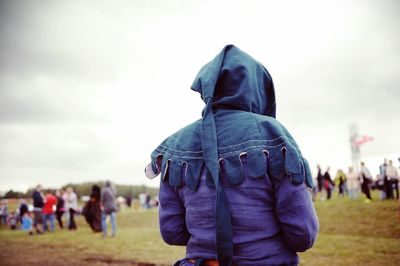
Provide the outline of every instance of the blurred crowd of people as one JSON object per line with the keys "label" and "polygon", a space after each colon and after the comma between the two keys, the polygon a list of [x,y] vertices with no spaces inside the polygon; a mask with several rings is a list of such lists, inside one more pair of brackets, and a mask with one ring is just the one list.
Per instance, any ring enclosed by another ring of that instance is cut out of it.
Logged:
{"label": "blurred crowd of people", "polygon": [[28,205],[28,201],[25,199],[20,199],[19,206],[17,209],[8,213],[8,200],[2,200],[1,208],[0,212],[3,219],[3,224],[9,225],[12,230],[19,228],[27,232],[32,235],[35,232],[41,234],[48,231],[53,232],[55,231],[55,220],[57,220],[60,228],[64,229],[64,221],[67,221],[67,226],[69,230],[76,230],[75,214],[78,210],[78,199],[76,194],[71,187],[54,191],[48,190],[45,193],[41,185],[37,185],[32,195],[32,205]]}
{"label": "blurred crowd of people", "polygon": [[1,200],[0,211],[1,223],[7,225],[13,230],[20,229],[26,231],[31,235],[35,234],[42,234],[46,232],[55,232],[55,221],[57,220],[60,229],[66,228],[72,231],[77,230],[77,225],[75,219],[75,214],[82,214],[94,232],[103,232],[103,236],[107,237],[107,225],[106,220],[109,215],[112,226],[112,236],[116,235],[116,219],[117,205],[116,198],[117,192],[114,186],[108,180],[102,189],[96,185],[93,186],[90,198],[82,209],[79,207],[77,195],[71,187],[54,191],[50,190],[44,191],[40,184],[36,186],[31,199],[32,204],[28,206],[28,201],[20,198],[19,207],[9,213],[7,200]]}
{"label": "blurred crowd of people", "polygon": [[361,191],[366,197],[365,202],[370,202],[372,199],[371,194],[371,190],[379,190],[381,200],[390,199],[399,199],[399,175],[397,167],[394,166],[392,160],[384,159],[384,163],[379,166],[379,174],[374,178],[371,174],[369,169],[364,162],[361,161],[360,170],[356,172],[352,166],[348,167],[348,171],[344,172],[342,169],[338,169],[335,177],[332,180],[329,167],[323,174],[321,167],[317,165],[316,185],[312,191],[314,200],[319,192],[320,200],[331,199],[333,190],[337,190],[338,196],[343,197],[347,196],[351,199],[357,199]]}
{"label": "blurred crowd of people", "polygon": [[[20,229],[26,231],[31,235],[35,234],[42,234],[46,232],[54,232],[57,221],[59,229],[77,230],[77,224],[75,220],[75,215],[82,215],[91,228],[93,232],[101,232],[103,237],[107,237],[107,222],[111,223],[111,235],[113,238],[116,234],[117,228],[116,216],[121,206],[133,207],[136,210],[140,208],[147,210],[158,206],[158,197],[151,197],[148,192],[139,193],[138,200],[129,196],[125,198],[121,197],[117,197],[117,192],[116,188],[110,181],[106,181],[102,189],[97,184],[93,185],[89,196],[82,196],[79,202],[77,194],[72,187],[56,190],[44,190],[41,185],[37,185],[30,199],[19,199],[19,206],[10,212],[9,209],[8,199],[3,199],[0,203],[0,224],[6,225],[13,230]],[[16,201],[11,205],[15,206]]]}

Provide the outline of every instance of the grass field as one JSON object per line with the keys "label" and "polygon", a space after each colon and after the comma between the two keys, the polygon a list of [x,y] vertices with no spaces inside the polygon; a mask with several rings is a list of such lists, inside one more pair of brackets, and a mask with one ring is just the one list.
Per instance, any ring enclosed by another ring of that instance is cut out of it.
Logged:
{"label": "grass field", "polygon": [[[118,232],[116,237],[103,239],[100,234],[95,234],[91,232],[82,217],[78,217],[78,230],[74,232],[56,230],[54,234],[28,236],[25,232],[9,230],[3,227],[0,231],[0,265],[127,265],[170,265],[176,260],[184,256],[184,248],[169,246],[163,243],[159,235],[157,214],[156,210],[147,211],[141,210],[137,211],[125,209],[118,214]],[[383,201],[375,200],[370,203],[364,203],[363,198],[356,201],[334,198],[334,200],[315,203],[321,227],[317,241],[312,249],[300,255],[302,265],[400,265],[400,220],[398,214],[398,203],[394,201]]]}

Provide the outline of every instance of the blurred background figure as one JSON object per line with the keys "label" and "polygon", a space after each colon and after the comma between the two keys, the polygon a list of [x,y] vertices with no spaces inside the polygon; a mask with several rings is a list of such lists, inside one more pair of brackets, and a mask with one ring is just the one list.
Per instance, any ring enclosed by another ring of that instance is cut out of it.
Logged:
{"label": "blurred background figure", "polygon": [[65,202],[63,197],[64,191],[65,190],[61,189],[56,191],[57,202],[56,211],[56,218],[58,222],[60,229],[62,229],[64,228],[63,224],[63,220],[62,220],[64,212],[65,212]]}
{"label": "blurred background figure", "polygon": [[320,165],[317,165],[317,181],[318,193],[322,192],[323,186],[323,176],[322,174]]}
{"label": "blurred background figure", "polygon": [[138,196],[140,204],[142,208],[146,208],[146,193],[142,192],[144,193],[140,193]]}
{"label": "blurred background figure", "polygon": [[145,203],[147,209],[150,209],[151,207],[151,198],[149,193],[148,192],[144,193],[146,194],[146,198]]}
{"label": "blurred background figure", "polygon": [[14,211],[13,211],[9,214],[11,215],[8,215],[7,219],[7,223],[11,230],[16,230],[17,228],[18,220],[18,216],[16,212]]}
{"label": "blurred background figure", "polygon": [[334,184],[329,173],[330,168],[328,166],[326,171],[323,177],[324,183],[324,187],[326,191],[327,199],[328,201],[331,198],[332,192],[331,192],[334,187]]}
{"label": "blurred background figure", "polygon": [[361,183],[361,190],[365,195],[367,199],[366,198],[366,202],[368,202],[372,200],[370,192],[370,185],[372,182],[372,176],[369,170],[366,166],[364,162],[361,162],[361,167],[359,176]]}
{"label": "blurred background figure", "polygon": [[[158,207],[159,203],[159,197],[157,196],[153,197],[155,198],[151,198],[150,202],[149,205],[150,203],[150,208],[151,208],[155,207],[154,208]],[[150,198],[150,195],[149,196]]]}
{"label": "blurred background figure", "polygon": [[115,188],[111,184],[111,182],[107,180],[102,190],[101,191],[101,199],[102,217],[101,221],[102,225],[103,237],[107,237],[107,225],[106,220],[107,216],[110,216],[110,219],[112,228],[112,232],[111,236],[114,237],[116,234],[116,211],[117,213],[116,196],[117,192]]}
{"label": "blurred background figure", "polygon": [[[386,170],[387,179],[388,179],[389,186],[388,190],[390,190],[390,198],[394,198],[399,199],[399,193],[398,182],[399,184],[398,177],[398,173],[397,168],[393,166],[393,164],[392,160],[389,160],[388,163]],[[396,196],[396,197],[394,196],[395,194]]]}
{"label": "blurred background figure", "polygon": [[21,225],[22,223],[22,219],[25,213],[28,212],[28,206],[25,199],[20,199],[19,212],[19,217]]}
{"label": "blurred background figure", "polygon": [[386,199],[391,197],[392,189],[391,189],[389,180],[387,176],[387,160],[385,157],[384,162],[379,168],[380,176],[383,181],[383,190],[381,194],[381,199]]}
{"label": "blurred background figure", "polygon": [[346,176],[343,171],[342,169],[338,169],[337,173],[334,180],[335,182],[335,184],[338,188],[338,196],[340,197],[344,197],[345,188],[345,184],[347,180]]}
{"label": "blurred background figure", "polygon": [[64,215],[64,221],[66,221],[67,228],[69,228],[70,220],[70,218],[68,204],[67,197],[68,199],[68,194],[66,190],[67,189],[63,189],[59,191],[63,194],[61,196],[64,201],[64,212],[63,217]]}
{"label": "blurred background figure", "polygon": [[2,224],[7,225],[8,209],[8,204],[7,200],[1,200],[0,205],[0,224]]}
{"label": "blurred background figure", "polygon": [[90,226],[93,232],[101,232],[102,230],[101,219],[101,190],[99,186],[97,185],[93,185],[91,190],[90,199],[85,205],[82,211],[82,213],[85,218],[85,219]]}
{"label": "blurred background figure", "polygon": [[43,218],[42,209],[44,205],[44,197],[42,193],[42,187],[39,183],[36,188],[32,196],[33,202],[33,227],[34,227],[37,234],[41,234],[43,231],[43,226],[42,228],[43,222]]}
{"label": "blurred background figure", "polygon": [[54,232],[55,228],[54,224],[55,220],[55,212],[57,203],[57,199],[49,190],[46,194],[44,202],[43,211],[42,209],[43,215],[43,230],[45,233],[48,229],[48,221],[50,224],[50,228],[51,232]]}
{"label": "blurred background figure", "polygon": [[77,212],[78,208],[78,202],[76,193],[74,192],[72,187],[68,187],[66,191],[66,209],[68,210],[69,216],[69,222],[68,229],[71,230],[76,230],[77,228],[75,221],[75,213]]}
{"label": "blurred background figure", "polygon": [[131,208],[132,202],[132,196],[130,195],[129,194],[126,198],[126,206],[129,208]]}
{"label": "blurred background figure", "polygon": [[349,197],[350,199],[354,199],[358,198],[359,185],[358,176],[356,172],[354,171],[352,166],[351,165],[348,169],[347,178],[347,185],[349,192]]}
{"label": "blurred background figure", "polygon": [[384,182],[384,178],[379,174],[377,176],[376,174],[376,179],[374,183],[374,187],[379,190],[379,196],[381,200],[384,200],[386,197],[385,186]]}

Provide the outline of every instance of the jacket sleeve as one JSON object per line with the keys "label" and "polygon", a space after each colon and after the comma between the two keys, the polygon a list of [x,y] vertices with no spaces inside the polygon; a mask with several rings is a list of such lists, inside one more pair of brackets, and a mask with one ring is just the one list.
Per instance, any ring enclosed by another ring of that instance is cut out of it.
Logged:
{"label": "jacket sleeve", "polygon": [[170,245],[178,245],[183,246],[187,244],[190,237],[190,235],[187,230],[185,218],[185,209],[177,191],[171,186],[166,182],[162,181],[160,185],[159,200],[159,220],[161,236],[166,243]]}
{"label": "jacket sleeve", "polygon": [[273,180],[275,191],[276,210],[275,210],[277,217],[281,224],[284,238],[288,247],[298,252],[302,252],[312,247],[316,239],[317,234],[319,230],[319,223],[311,198],[311,196],[304,183],[298,185],[292,184],[287,176],[286,176],[279,180]]}

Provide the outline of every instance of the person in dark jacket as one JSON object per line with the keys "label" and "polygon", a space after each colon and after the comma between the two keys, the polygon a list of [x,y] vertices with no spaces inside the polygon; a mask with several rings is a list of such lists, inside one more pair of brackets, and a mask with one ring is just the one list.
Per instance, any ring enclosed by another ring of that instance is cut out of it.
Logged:
{"label": "person in dark jacket", "polygon": [[35,229],[37,234],[41,234],[43,231],[43,218],[42,209],[44,205],[44,196],[42,193],[42,187],[39,183],[36,188],[32,196],[33,202],[33,215],[34,217],[33,222],[33,226]]}
{"label": "person in dark jacket", "polygon": [[324,185],[324,179],[322,173],[322,171],[320,165],[317,165],[317,182],[318,192],[322,192]]}
{"label": "person in dark jacket", "polygon": [[64,227],[62,218],[65,212],[65,202],[63,196],[64,192],[65,193],[63,189],[56,191],[57,204],[56,207],[56,218],[58,222],[60,229],[63,229]]}
{"label": "person in dark jacket", "polygon": [[369,170],[366,166],[364,162],[361,162],[361,169],[359,178],[362,180],[360,180],[361,184],[361,190],[365,195],[367,199],[366,203],[372,200],[370,190],[370,185],[372,182],[372,175],[371,175]]}
{"label": "person in dark jacket", "polygon": [[22,223],[22,219],[25,213],[27,213],[29,209],[28,210],[28,206],[25,199],[21,199],[20,201],[19,212],[19,219],[20,223]]}
{"label": "person in dark jacket", "polygon": [[307,186],[312,188],[312,179],[308,163],[302,155],[298,146],[286,128],[275,119],[276,108],[274,87],[270,75],[262,65],[233,45],[227,45],[216,58],[201,68],[191,88],[200,93],[205,105],[202,118],[176,132],[161,143],[151,154],[151,162],[145,169],[147,177],[152,178],[161,173],[159,200],[159,222],[162,239],[168,244],[186,246],[186,256],[174,265],[296,265],[300,262],[297,253],[311,248],[317,236],[319,224]]}
{"label": "person in dark jacket", "polygon": [[334,184],[329,173],[330,168],[328,167],[323,177],[324,181],[324,187],[326,191],[327,195],[327,196],[328,201],[331,197],[332,193],[332,189],[334,186]]}
{"label": "person in dark jacket", "polygon": [[101,198],[101,190],[99,186],[97,185],[93,185],[92,188],[91,192],[90,199],[85,205],[82,211],[82,213],[93,231],[94,232],[100,232],[102,231],[101,218],[101,202],[100,204]]}

